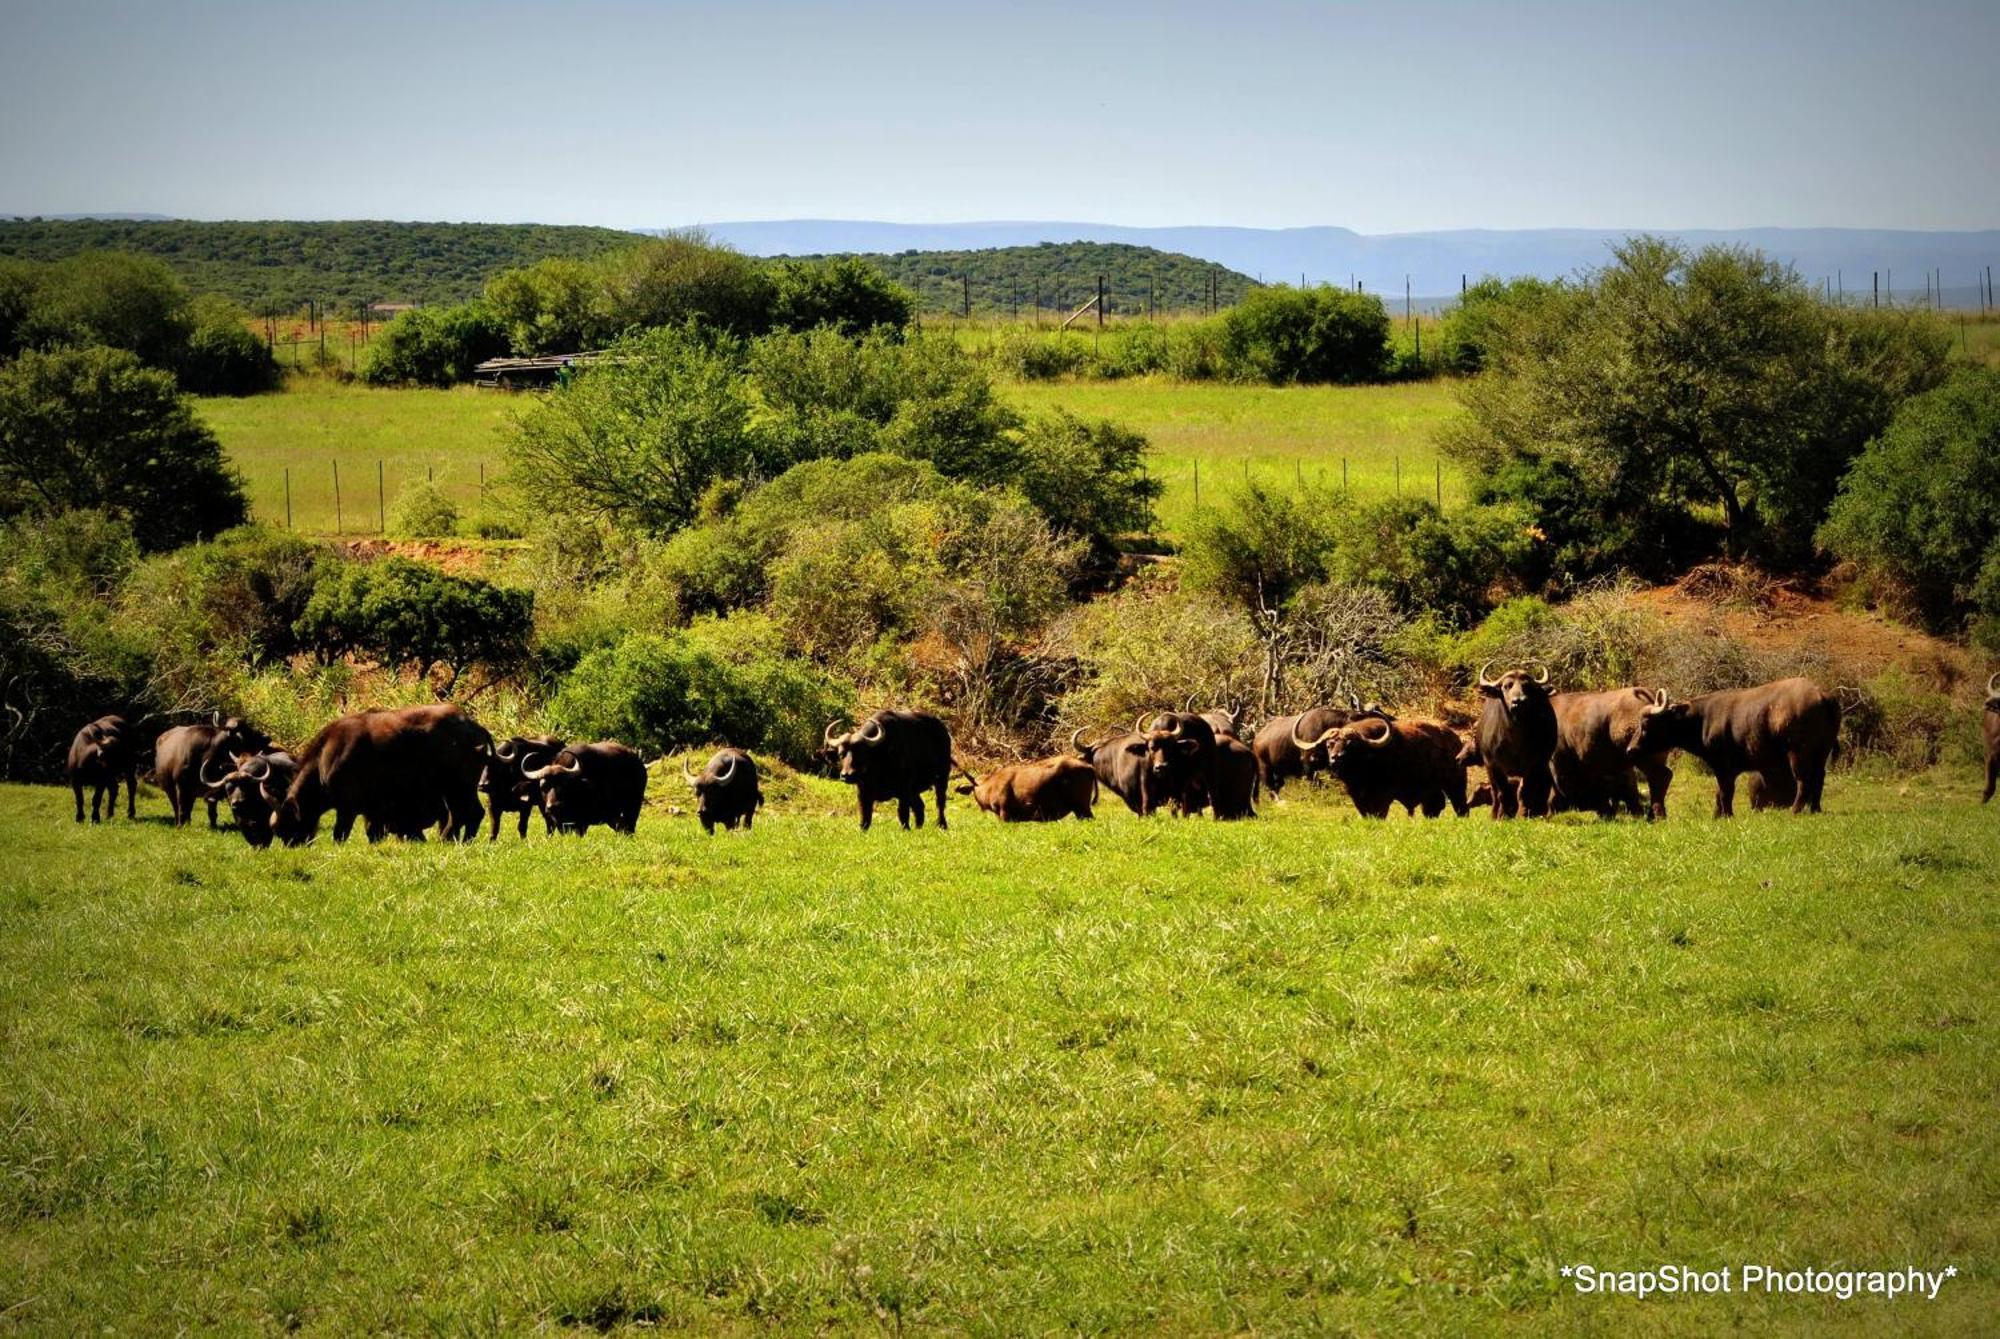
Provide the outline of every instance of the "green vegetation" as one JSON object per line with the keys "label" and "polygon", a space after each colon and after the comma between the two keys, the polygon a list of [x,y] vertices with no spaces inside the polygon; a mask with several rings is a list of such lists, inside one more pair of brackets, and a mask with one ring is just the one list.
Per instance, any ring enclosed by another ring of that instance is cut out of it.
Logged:
{"label": "green vegetation", "polygon": [[859,257],[914,294],[921,312],[963,314],[969,285],[972,315],[1066,316],[1096,296],[1099,275],[1105,279],[1108,313],[1122,315],[1209,313],[1212,281],[1220,309],[1234,306],[1254,285],[1254,281],[1225,267],[1186,255],[1133,245],[1078,241],[960,251],[909,251]]}
{"label": "green vegetation", "polygon": [[[842,788],[781,776],[754,834],[711,840],[664,812],[680,781],[661,768],[637,838],[251,852],[235,834],[166,830],[150,795],[140,824],[76,828],[56,790],[0,788],[0,1007],[5,1141],[0,1141],[0,1292],[12,1323],[40,1331],[221,1329],[842,1328],[918,1326],[1000,1331],[1430,1330],[1601,1333],[1976,1331],[1994,1312],[1996,1110],[1999,827],[1968,821],[1969,782],[1928,776],[1899,789],[1836,778],[1827,815],[1633,823],[1359,822],[1300,797],[1243,826],[1107,817],[1092,826],[1001,827],[958,806],[952,832],[856,834]],[[1742,1264],[1960,1267],[1936,1303],[1744,1295],[1637,1302],[1577,1296],[1558,1268]]]}
{"label": "green vegetation", "polygon": [[477,296],[488,278],[502,270],[556,256],[584,259],[634,245],[634,234],[603,228],[530,225],[358,222],[253,222],[0,220],[0,255],[50,261],[89,251],[113,250],[159,257],[196,292],[222,294],[256,311],[291,311],[314,299],[335,312],[351,313],[363,302],[451,303]]}
{"label": "green vegetation", "polygon": [[1863,564],[1893,599],[1906,602],[1932,627],[1951,631],[1975,619],[1974,638],[2000,652],[2000,372],[1982,367],[1963,371],[1943,387],[1903,403],[1885,432],[1862,452],[1844,482],[1820,538],[1835,553]]}

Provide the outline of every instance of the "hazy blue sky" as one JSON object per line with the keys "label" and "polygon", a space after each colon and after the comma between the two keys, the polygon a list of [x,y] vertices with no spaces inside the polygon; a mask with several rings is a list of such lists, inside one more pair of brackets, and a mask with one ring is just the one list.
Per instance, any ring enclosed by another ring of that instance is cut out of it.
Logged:
{"label": "hazy blue sky", "polygon": [[1941,3],[1518,3],[1238,4],[646,3],[204,0],[0,0],[0,211],[135,210],[208,218],[373,218],[577,222],[635,226],[800,216],[933,220],[1061,218],[1135,224],[1346,225],[1369,233],[1455,227],[1828,225],[1966,229],[2000,225],[2000,0]]}

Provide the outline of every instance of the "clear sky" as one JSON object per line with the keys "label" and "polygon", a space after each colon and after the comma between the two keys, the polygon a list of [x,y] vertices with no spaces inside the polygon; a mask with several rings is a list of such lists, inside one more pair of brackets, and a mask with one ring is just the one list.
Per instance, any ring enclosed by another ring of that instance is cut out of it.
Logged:
{"label": "clear sky", "polygon": [[1068,219],[1131,224],[1343,225],[1369,233],[1464,227],[1809,225],[1961,229],[2000,226],[2000,0],[1539,3],[1396,0],[1368,3],[955,4],[887,2],[718,4],[398,0],[0,0],[0,211],[149,211],[201,218],[377,218],[667,225],[754,218]]}

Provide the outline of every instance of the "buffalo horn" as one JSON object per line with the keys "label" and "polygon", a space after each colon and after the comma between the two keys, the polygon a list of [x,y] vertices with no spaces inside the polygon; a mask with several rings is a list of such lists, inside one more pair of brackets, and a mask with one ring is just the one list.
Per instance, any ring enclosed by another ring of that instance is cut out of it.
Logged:
{"label": "buffalo horn", "polygon": [[496,757],[503,761],[511,763],[519,750],[513,740],[509,739],[495,746],[493,752]]}
{"label": "buffalo horn", "polygon": [[828,723],[823,732],[823,744],[830,747],[835,743],[835,728],[841,724],[845,718],[837,717]]}
{"label": "buffalo horn", "polygon": [[214,761],[212,757],[203,761],[198,778],[204,786],[212,789],[227,784],[235,774],[234,768],[222,778],[215,778],[210,775],[210,768]]}
{"label": "buffalo horn", "polygon": [[689,766],[685,752],[682,756],[682,769],[686,780],[691,786],[695,781],[695,777]]}
{"label": "buffalo horn", "polygon": [[1495,681],[1489,678],[1487,672],[1492,662],[1490,660],[1481,664],[1478,674],[1478,686],[1482,688],[1494,686]]}
{"label": "buffalo horn", "polygon": [[1295,719],[1291,735],[1291,741],[1300,752],[1308,752],[1322,745],[1339,732],[1340,726],[1331,727],[1312,741],[1303,740],[1298,734],[1298,723],[1304,719],[1303,715]]}
{"label": "buffalo horn", "polygon": [[1535,682],[1539,685],[1547,685],[1550,679],[1550,673],[1549,668],[1545,662],[1537,660],[1528,663],[1539,667],[1540,671],[1535,677]]}
{"label": "buffalo horn", "polygon": [[1080,742],[1081,737],[1084,733],[1084,729],[1078,726],[1072,733],[1070,740],[1070,747],[1080,753],[1088,751],[1096,746],[1086,745]]}
{"label": "buffalo horn", "polygon": [[270,774],[271,768],[268,759],[262,756],[255,756],[243,761],[240,769],[242,773],[255,780],[261,782]]}
{"label": "buffalo horn", "polygon": [[869,720],[862,725],[861,730],[862,737],[871,742],[879,740],[885,731],[879,716],[871,716]]}
{"label": "buffalo horn", "polygon": [[1132,732],[1136,734],[1146,734],[1151,732],[1147,729],[1148,722],[1158,714],[1149,709],[1142,712],[1135,721]]}
{"label": "buffalo horn", "polygon": [[733,753],[726,756],[724,768],[718,772],[716,778],[718,782],[726,785],[732,777],[737,767],[737,756]]}
{"label": "buffalo horn", "polygon": [[1664,712],[1668,706],[1670,701],[1667,691],[1663,688],[1658,688],[1651,691],[1654,699],[1653,705],[1647,708],[1647,714],[1658,714]]}
{"label": "buffalo horn", "polygon": [[1372,727],[1376,722],[1373,717],[1354,728],[1354,733],[1366,743],[1373,747],[1382,747],[1389,743],[1394,733],[1393,729],[1386,721],[1380,722],[1381,728],[1378,733]]}
{"label": "buffalo horn", "polygon": [[2000,692],[2000,672],[1996,672],[1989,677],[1986,689],[1987,693],[1990,695]]}

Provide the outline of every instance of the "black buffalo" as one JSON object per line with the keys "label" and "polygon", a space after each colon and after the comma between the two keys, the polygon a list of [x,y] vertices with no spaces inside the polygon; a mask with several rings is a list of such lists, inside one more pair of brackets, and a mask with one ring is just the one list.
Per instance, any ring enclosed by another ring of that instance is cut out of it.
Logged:
{"label": "black buffalo", "polygon": [[1197,814],[1210,805],[1217,789],[1217,735],[1210,723],[1201,716],[1186,712],[1144,712],[1135,724],[1134,733],[1143,736],[1146,750],[1142,784],[1143,808],[1146,813],[1170,805],[1176,814],[1186,816]]}
{"label": "black buffalo", "polygon": [[1557,745],[1557,723],[1548,688],[1549,671],[1542,665],[1539,674],[1531,674],[1526,666],[1510,669],[1496,679],[1487,677],[1488,665],[1481,665],[1477,688],[1485,700],[1473,736],[1493,794],[1492,813],[1495,818],[1515,815],[1544,816],[1549,812],[1552,789],[1551,762]]}
{"label": "black buffalo", "polygon": [[[75,822],[84,820],[84,789],[91,788],[90,822],[99,823],[101,809],[106,817],[114,817],[120,781],[126,785],[128,819],[136,818],[136,791],[139,751],[130,726],[121,715],[107,715],[80,728],[67,754],[66,773],[75,797]],[[109,806],[103,805],[108,791]]]}
{"label": "black buffalo", "polygon": [[1989,677],[1986,689],[1987,696],[1984,706],[1982,725],[1986,757],[1986,779],[1981,803],[1990,801],[1995,794],[1996,782],[2000,782],[2000,672]]}
{"label": "black buffalo", "polygon": [[1378,704],[1362,705],[1357,696],[1349,709],[1316,705],[1299,714],[1276,717],[1258,729],[1252,745],[1262,786],[1275,796],[1290,779],[1313,780],[1327,768],[1327,742],[1347,723],[1365,717],[1396,719]]}
{"label": "black buffalo", "polygon": [[[540,787],[522,776],[522,760],[532,752],[545,759],[552,757],[566,747],[566,740],[550,735],[534,736],[516,736],[497,742],[480,778],[479,789],[486,799],[490,821],[489,841],[497,838],[504,814],[512,813],[518,816],[517,832],[525,839],[531,814],[540,809]],[[545,831],[553,831],[553,825],[543,809]]]}
{"label": "black buffalo", "polygon": [[1642,716],[1635,746],[1647,754],[1679,747],[1704,761],[1717,781],[1715,816],[1733,816],[1735,785],[1744,772],[1759,774],[1760,789],[1769,802],[1788,795],[1792,812],[1820,812],[1827,764],[1837,753],[1841,710],[1838,700],[1806,678],[1792,678],[1741,689],[1705,694],[1684,702],[1671,702],[1664,691]]}
{"label": "black buffalo", "polygon": [[682,762],[684,775],[696,796],[698,817],[705,831],[712,835],[717,824],[732,832],[740,823],[747,831],[753,827],[755,813],[764,801],[759,782],[758,768],[753,758],[744,750],[725,746],[712,756],[699,776],[692,773],[684,756]]}
{"label": "black buffalo", "polygon": [[[1613,816],[1621,806],[1636,816],[1663,819],[1666,815],[1666,796],[1674,774],[1668,764],[1668,749],[1645,751],[1638,746],[1644,714],[1664,699],[1664,692],[1642,688],[1627,688],[1600,692],[1556,694],[1551,701],[1558,721],[1558,742],[1551,761],[1556,807]],[[1647,783],[1646,803],[1642,803],[1636,782],[1642,774]]]}
{"label": "black buffalo", "polygon": [[298,765],[292,756],[281,749],[236,758],[234,769],[210,786],[228,805],[236,825],[252,847],[267,847],[273,839],[273,819],[296,775]]}
{"label": "black buffalo", "polygon": [[377,709],[341,716],[322,729],[297,755],[299,769],[271,824],[275,835],[287,845],[300,845],[314,837],[321,819],[330,809],[335,814],[334,839],[345,841],[359,818],[371,842],[391,834],[418,839],[431,825],[443,823],[445,837],[467,841],[477,834],[485,816],[477,785],[493,751],[489,733],[455,704],[394,709]]}
{"label": "black buffalo", "polygon": [[1071,744],[1081,759],[1092,768],[1101,786],[1117,795],[1135,815],[1149,814],[1145,784],[1147,745],[1146,736],[1136,733],[1126,733],[1112,736],[1093,744],[1082,742],[1083,731],[1080,727],[1072,733]]}
{"label": "black buffalo", "polygon": [[1345,786],[1358,812],[1367,817],[1387,818],[1392,805],[1399,802],[1412,814],[1420,811],[1427,817],[1438,817],[1448,804],[1459,817],[1467,813],[1465,764],[1460,759],[1463,742],[1449,728],[1434,722],[1409,722],[1364,718],[1344,726],[1329,742],[1329,769]]}
{"label": "black buffalo", "polygon": [[260,753],[267,749],[271,742],[266,735],[236,718],[221,719],[219,715],[213,723],[174,727],[162,733],[155,746],[154,777],[169,799],[175,826],[184,826],[192,821],[197,800],[206,801],[209,827],[217,827],[217,805],[221,795],[212,789],[214,779],[233,769],[235,757]]}
{"label": "black buffalo", "polygon": [[841,721],[830,722],[823,734],[824,746],[836,758],[839,779],[856,787],[862,831],[871,827],[874,804],[892,799],[897,802],[899,823],[908,830],[913,816],[919,830],[925,823],[924,791],[933,790],[939,828],[946,828],[946,792],[954,768],[951,736],[943,720],[922,711],[884,709],[873,714],[854,729],[836,736],[834,729]]}
{"label": "black buffalo", "polygon": [[582,835],[592,826],[603,825],[625,834],[635,832],[647,785],[647,768],[639,753],[616,741],[601,741],[593,744],[568,746],[546,761],[534,753],[523,760],[522,776],[539,787],[539,803],[555,832]]}
{"label": "black buffalo", "polygon": [[1258,761],[1254,751],[1231,732],[1217,735],[1214,791],[1212,799],[1215,818],[1229,820],[1256,817],[1255,797],[1259,781]]}

